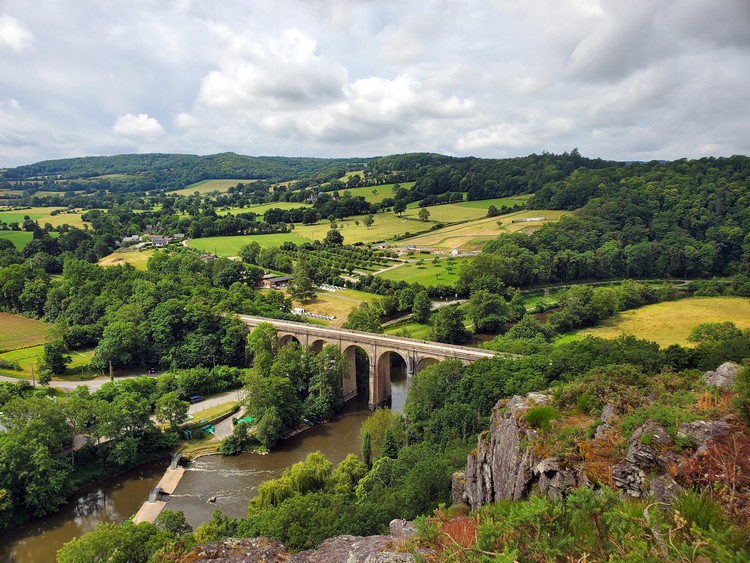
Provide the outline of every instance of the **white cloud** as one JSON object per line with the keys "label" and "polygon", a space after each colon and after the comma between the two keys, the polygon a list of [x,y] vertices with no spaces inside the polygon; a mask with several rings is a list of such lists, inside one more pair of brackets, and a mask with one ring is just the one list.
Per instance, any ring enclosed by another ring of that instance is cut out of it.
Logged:
{"label": "white cloud", "polygon": [[130,113],[119,117],[114,124],[113,129],[116,133],[130,137],[154,138],[162,135],[166,132],[158,120],[145,114],[134,115]]}
{"label": "white cloud", "polygon": [[29,48],[34,38],[31,32],[26,29],[17,19],[9,15],[0,15],[0,49],[8,49],[17,53]]}

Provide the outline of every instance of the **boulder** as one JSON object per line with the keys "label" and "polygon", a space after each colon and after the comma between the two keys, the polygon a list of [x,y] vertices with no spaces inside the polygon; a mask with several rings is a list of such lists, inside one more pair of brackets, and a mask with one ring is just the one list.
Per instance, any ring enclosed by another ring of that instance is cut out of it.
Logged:
{"label": "boulder", "polygon": [[729,431],[730,427],[728,423],[722,420],[712,421],[705,421],[699,420],[680,424],[678,428],[678,437],[689,439],[695,447],[700,448],[705,446],[706,442],[722,435]]}
{"label": "boulder", "polygon": [[708,371],[703,374],[703,379],[707,384],[716,386],[716,387],[728,389],[732,387],[737,376],[741,368],[742,367],[733,362],[725,362],[714,371]]}
{"label": "boulder", "polygon": [[416,526],[412,522],[401,519],[394,519],[389,524],[390,533],[393,538],[400,539],[408,539],[416,533]]}
{"label": "boulder", "polygon": [[563,468],[557,459],[553,458],[548,458],[543,460],[534,467],[533,472],[539,487],[540,492],[555,501],[561,500],[569,491],[583,484],[581,481],[582,474],[571,468]]}

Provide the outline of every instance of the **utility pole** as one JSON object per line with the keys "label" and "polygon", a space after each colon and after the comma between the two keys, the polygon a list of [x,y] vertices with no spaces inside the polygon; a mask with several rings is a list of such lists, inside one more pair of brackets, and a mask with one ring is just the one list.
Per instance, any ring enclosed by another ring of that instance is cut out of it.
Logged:
{"label": "utility pole", "polygon": [[35,376],[34,365],[33,362],[30,366],[31,368],[32,382],[32,386],[36,387],[35,386]]}

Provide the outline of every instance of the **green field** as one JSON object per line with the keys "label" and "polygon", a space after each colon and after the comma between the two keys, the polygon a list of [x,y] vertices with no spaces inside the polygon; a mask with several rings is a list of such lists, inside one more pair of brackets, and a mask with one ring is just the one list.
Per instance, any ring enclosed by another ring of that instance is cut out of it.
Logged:
{"label": "green field", "polygon": [[428,340],[430,339],[432,328],[429,324],[425,324],[405,321],[384,328],[384,333],[395,336],[402,336],[419,339]]}
{"label": "green field", "polygon": [[[382,184],[384,185],[354,188],[340,188],[338,191],[341,196],[345,192],[349,192],[354,197],[363,196],[368,203],[381,203],[384,198],[394,198],[393,184]],[[400,184],[401,187],[407,189],[411,189],[416,182],[405,182]]]}
{"label": "green field", "polygon": [[311,204],[299,202],[292,202],[278,201],[280,202],[275,202],[251,206],[249,205],[241,208],[239,207],[224,208],[216,210],[217,215],[225,215],[229,213],[236,215],[243,213],[253,212],[262,217],[266,210],[274,208],[278,208],[284,210],[302,208],[307,208],[311,206]]}
{"label": "green field", "polygon": [[33,239],[33,235],[31,232],[23,231],[0,231],[0,238],[8,239],[13,242],[17,249],[20,250]]}
{"label": "green field", "polygon": [[494,205],[495,207],[499,209],[503,206],[512,207],[517,204],[524,204],[533,194],[526,194],[526,195],[480,200],[465,201],[459,205],[466,207],[473,207],[480,208],[485,210]]}
{"label": "green field", "polygon": [[596,327],[577,331],[574,335],[581,336],[590,335],[603,338],[613,338],[623,335],[630,335],[656,342],[663,348],[672,344],[693,345],[687,339],[693,327],[702,323],[732,321],[740,329],[750,328],[750,299],[739,297],[697,297],[645,306],[637,309],[622,312],[600,323]]}
{"label": "green field", "polygon": [[213,192],[219,192],[223,193],[228,191],[230,187],[235,187],[238,183],[249,184],[257,180],[239,179],[212,179],[200,181],[178,190],[171,191],[166,195],[175,195],[190,196],[195,194],[196,192],[202,195]]}
{"label": "green field", "polygon": [[212,237],[193,239],[189,240],[188,245],[201,251],[215,254],[218,256],[238,256],[240,248],[254,241],[259,243],[263,247],[279,246],[285,242],[289,241],[299,244],[310,241],[298,235],[295,229],[295,233],[288,233],[234,236]]}
{"label": "green field", "polygon": [[[39,364],[43,356],[44,345],[35,346],[11,351],[0,354],[0,358],[13,362],[19,362],[23,371],[19,372],[8,370],[0,370],[0,375],[15,377],[31,378],[31,364]],[[67,354],[71,356],[72,361],[66,368],[66,374],[74,375],[77,371],[79,375],[84,374],[84,367],[88,365],[93,357],[94,349],[72,351]]]}
{"label": "green field", "polygon": [[317,291],[316,298],[310,302],[304,304],[294,301],[294,307],[301,307],[312,313],[328,316],[335,316],[336,318],[332,320],[317,320],[321,325],[339,327],[347,320],[349,312],[364,302],[371,302],[378,298],[373,294],[350,289],[345,289],[333,292],[322,290]]}
{"label": "green field", "polygon": [[0,351],[14,350],[43,344],[51,330],[53,325],[19,315],[0,312],[0,344]]}
{"label": "green field", "polygon": [[83,228],[82,212],[79,210],[71,213],[65,212],[53,216],[49,214],[53,211],[66,209],[62,207],[33,207],[25,209],[0,211],[0,221],[8,223],[15,222],[22,224],[26,215],[32,220],[37,221],[39,225],[43,227],[45,223],[50,223],[54,228],[64,224],[79,228]]}
{"label": "green field", "polygon": [[[336,220],[337,228],[344,237],[344,244],[353,244],[357,242],[368,243],[391,240],[396,236],[401,235],[408,231],[413,233],[429,229],[435,223],[405,218],[400,218],[391,212],[374,214],[375,223],[368,230],[363,223],[365,216],[356,216],[343,220]],[[294,232],[311,240],[323,240],[330,227],[329,221],[322,221],[313,225],[296,225]],[[359,222],[358,226],[355,221]]]}
{"label": "green field", "polygon": [[[410,283],[419,283],[426,287],[441,285],[453,285],[458,278],[463,261],[470,258],[456,258],[440,257],[437,264],[432,263],[436,256],[417,254],[409,260],[414,260],[382,273],[377,276],[394,281],[406,281]],[[422,260],[424,264],[418,265],[417,260]]]}

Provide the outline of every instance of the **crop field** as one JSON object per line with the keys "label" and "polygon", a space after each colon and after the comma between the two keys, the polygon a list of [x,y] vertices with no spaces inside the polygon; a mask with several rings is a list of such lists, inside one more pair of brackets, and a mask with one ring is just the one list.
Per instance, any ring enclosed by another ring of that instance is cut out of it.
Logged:
{"label": "crop field", "polygon": [[337,318],[331,321],[323,320],[317,320],[322,324],[328,326],[339,327],[347,320],[349,312],[364,302],[371,302],[379,296],[369,293],[348,289],[333,291],[318,290],[315,300],[304,304],[294,301],[294,307],[301,307],[312,313],[328,316],[334,316]]}
{"label": "crop field", "polygon": [[43,344],[53,325],[19,315],[0,312],[0,351],[14,350]]}
{"label": "crop field", "polygon": [[[11,351],[0,354],[0,358],[13,362],[18,362],[22,368],[21,372],[9,370],[0,370],[0,375],[31,379],[31,364],[39,364],[43,356],[44,345],[30,347]],[[75,375],[77,370],[79,376],[85,374],[84,367],[89,365],[93,357],[94,349],[89,349],[72,351],[67,354],[71,356],[72,362],[66,366],[66,375]]]}
{"label": "crop field", "polygon": [[620,313],[592,328],[575,332],[580,336],[589,335],[605,338],[614,338],[621,335],[630,335],[656,342],[663,348],[672,344],[693,345],[687,339],[693,327],[702,323],[732,321],[740,329],[750,328],[750,299],[739,297],[699,297],[670,302],[659,303]]}
{"label": "crop field", "polygon": [[147,261],[156,251],[155,249],[136,250],[134,249],[120,249],[105,257],[99,260],[98,264],[103,267],[128,264],[132,265],[136,269],[146,271]]}
{"label": "crop field", "polygon": [[403,264],[379,274],[378,277],[396,281],[406,281],[410,283],[419,283],[426,287],[441,285],[452,285],[458,279],[462,263],[470,258],[437,257],[439,262],[433,263],[436,256],[428,255],[416,255],[410,262]]}
{"label": "crop field", "polygon": [[[340,195],[343,195],[344,191],[350,192],[353,197],[363,196],[368,203],[379,203],[386,198],[393,198],[394,194],[393,189],[393,184],[383,184],[383,185],[354,188],[341,188],[338,190]],[[416,182],[405,182],[400,184],[401,187],[405,189],[411,189]]]}
{"label": "crop field", "polygon": [[8,211],[0,211],[0,221],[8,223],[15,222],[22,224],[25,216],[37,221],[41,227],[46,223],[50,223],[54,228],[64,224],[79,228],[83,228],[82,212],[79,210],[72,213],[60,213],[54,216],[49,215],[52,211],[66,209],[61,207],[32,207],[32,208]]}
{"label": "crop field", "polygon": [[168,192],[167,195],[176,195],[189,196],[193,195],[197,192],[201,195],[213,192],[227,192],[231,186],[233,187],[240,183],[246,184],[254,182],[256,180],[240,179],[212,179],[198,182],[181,189]]}
{"label": "crop field", "polygon": [[296,228],[294,233],[285,233],[235,236],[209,237],[188,240],[188,245],[203,252],[209,252],[221,256],[238,256],[240,248],[254,241],[259,243],[262,248],[275,246],[279,246],[285,242],[290,241],[298,244],[311,241],[297,234]]}
{"label": "crop field", "polygon": [[252,212],[262,216],[267,209],[278,208],[284,210],[310,207],[311,204],[299,202],[288,202],[280,201],[271,203],[256,205],[252,206],[224,208],[216,210],[217,215],[225,215],[231,212],[232,214],[236,215],[242,213]]}
{"label": "crop field", "polygon": [[[531,211],[525,210],[497,217],[481,219],[447,227],[409,239],[407,243],[422,247],[433,248],[447,250],[453,248],[459,248],[465,251],[471,251],[480,250],[487,242],[496,238],[502,233],[524,231],[530,232],[537,229],[545,223],[557,221],[566,212],[554,210],[537,210]],[[532,217],[545,216],[545,222],[512,223],[513,219]],[[498,226],[498,221],[503,222]]]}

